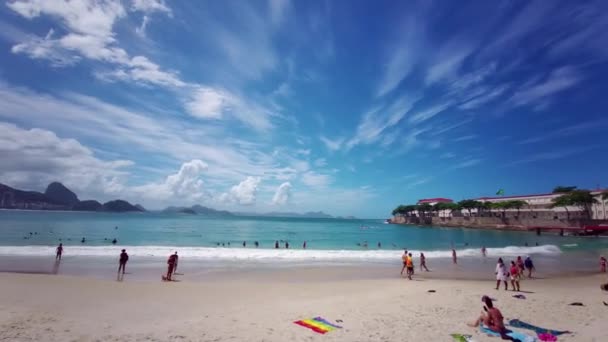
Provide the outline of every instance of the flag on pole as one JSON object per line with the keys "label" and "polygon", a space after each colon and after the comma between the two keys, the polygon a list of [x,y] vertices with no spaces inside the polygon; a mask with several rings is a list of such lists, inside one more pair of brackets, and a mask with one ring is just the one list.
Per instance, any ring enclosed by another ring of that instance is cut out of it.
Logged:
{"label": "flag on pole", "polygon": [[504,189],[500,188],[502,189],[499,189],[496,193],[496,195],[500,196],[504,196]]}

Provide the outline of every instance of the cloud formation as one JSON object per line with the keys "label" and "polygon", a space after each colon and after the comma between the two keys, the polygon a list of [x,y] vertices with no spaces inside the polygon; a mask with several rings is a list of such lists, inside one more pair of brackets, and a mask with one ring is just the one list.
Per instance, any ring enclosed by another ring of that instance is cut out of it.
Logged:
{"label": "cloud formation", "polygon": [[291,196],[291,189],[292,187],[290,182],[283,182],[277,189],[273,197],[272,202],[273,205],[277,205],[279,206],[287,204]]}

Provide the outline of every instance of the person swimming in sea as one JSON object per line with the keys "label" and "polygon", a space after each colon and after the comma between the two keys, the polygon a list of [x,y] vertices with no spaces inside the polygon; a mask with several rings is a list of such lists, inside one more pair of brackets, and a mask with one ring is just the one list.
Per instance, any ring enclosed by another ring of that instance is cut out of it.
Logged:
{"label": "person swimming in sea", "polygon": [[84,236],[81,241],[81,243],[86,243],[86,240]]}
{"label": "person swimming in sea", "polygon": [[115,237],[112,241],[112,244],[116,245],[115,244],[117,243],[117,239]]}

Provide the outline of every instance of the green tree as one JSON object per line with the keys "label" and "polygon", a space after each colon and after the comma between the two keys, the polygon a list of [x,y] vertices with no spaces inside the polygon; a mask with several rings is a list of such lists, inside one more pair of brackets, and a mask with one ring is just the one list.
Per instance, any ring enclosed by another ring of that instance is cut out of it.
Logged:
{"label": "green tree", "polygon": [[471,209],[478,208],[479,206],[479,202],[474,200],[469,199],[467,200],[463,200],[457,203],[461,208],[465,209],[469,212],[469,216],[471,216]]}
{"label": "green tree", "polygon": [[502,215],[503,219],[505,216],[505,212],[509,205],[508,201],[500,201],[502,202],[498,202],[492,203],[492,209],[502,210]]}
{"label": "green tree", "polygon": [[521,200],[511,200],[513,201],[509,201],[509,208],[513,208],[517,209],[517,214],[519,217],[520,213],[520,209],[523,207],[528,205],[529,204],[525,201]]}
{"label": "green tree", "polygon": [[422,216],[426,217],[426,213],[432,211],[433,207],[428,203],[422,203],[424,204],[417,205],[417,209],[420,215],[420,213],[422,213],[421,217]]}
{"label": "green tree", "polygon": [[552,203],[553,202],[551,206],[552,208],[561,207],[565,208],[565,209],[567,213],[567,217],[568,221],[570,219],[568,207],[573,205],[572,199],[569,193],[560,196],[552,199]]}
{"label": "green tree", "polygon": [[556,194],[557,193],[568,193],[573,191],[577,189],[577,186],[557,186],[553,189],[552,193]]}
{"label": "green tree", "polygon": [[587,218],[591,220],[591,209],[594,203],[595,204],[600,202],[592,195],[590,191],[586,190],[576,190],[567,194],[570,198],[572,205],[577,206],[583,210],[587,214]]}

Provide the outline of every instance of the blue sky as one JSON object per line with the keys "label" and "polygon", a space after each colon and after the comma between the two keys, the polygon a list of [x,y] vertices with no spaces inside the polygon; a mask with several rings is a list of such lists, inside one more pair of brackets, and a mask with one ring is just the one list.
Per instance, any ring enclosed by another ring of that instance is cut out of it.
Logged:
{"label": "blue sky", "polygon": [[601,1],[417,1],[164,1],[160,0],[88,1],[4,1],[0,8],[0,182],[16,187],[40,190],[50,181],[61,180],[83,198],[124,198],[151,208],[198,203],[217,208],[254,212],[322,210],[333,214],[385,218],[396,205],[428,197],[449,197],[456,200],[493,194],[501,187],[508,194],[545,192],[560,184],[591,188],[608,185],[607,166],[608,96],[608,3]]}

